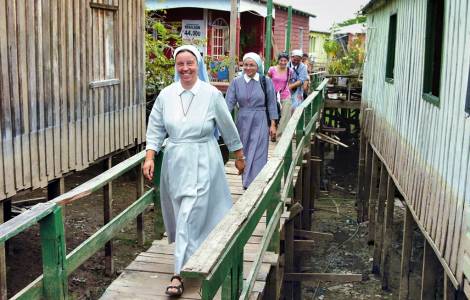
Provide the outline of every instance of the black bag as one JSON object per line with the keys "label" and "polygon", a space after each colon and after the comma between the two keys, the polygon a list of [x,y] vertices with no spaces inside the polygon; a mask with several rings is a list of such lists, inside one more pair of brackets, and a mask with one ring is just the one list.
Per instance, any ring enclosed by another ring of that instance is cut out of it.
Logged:
{"label": "black bag", "polygon": [[224,165],[228,162],[229,158],[229,150],[222,137],[221,135],[218,139],[219,148],[223,159]]}
{"label": "black bag", "polygon": [[[266,83],[266,76],[262,75],[260,78],[260,82],[262,89],[264,93],[265,99],[265,103],[266,111],[267,121],[268,129],[271,125],[271,119],[269,115],[268,103],[268,99]],[[278,118],[275,122],[277,126],[281,117],[281,109],[280,105],[276,100],[276,104],[278,113]]]}

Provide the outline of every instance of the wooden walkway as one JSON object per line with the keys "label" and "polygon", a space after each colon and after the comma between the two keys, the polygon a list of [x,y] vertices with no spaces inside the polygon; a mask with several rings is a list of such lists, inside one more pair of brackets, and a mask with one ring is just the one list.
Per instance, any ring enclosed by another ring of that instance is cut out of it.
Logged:
{"label": "wooden walkway", "polygon": [[[128,265],[118,278],[110,285],[102,296],[102,300],[119,299],[171,299],[165,295],[165,288],[170,283],[170,279],[173,273],[173,261],[174,244],[169,244],[166,239],[154,241],[151,247],[145,252],[140,253],[134,261]],[[279,258],[277,254],[268,251],[265,256],[261,267],[252,293],[250,299],[260,299],[266,291],[275,293],[278,287],[269,286],[271,282],[277,282],[277,280],[269,280],[273,275],[277,278],[282,278],[281,269],[279,266]],[[263,216],[260,222],[244,249],[244,263],[243,267],[245,280],[250,270],[257,251],[260,247],[260,243],[266,227],[266,220]],[[241,177],[237,175],[233,159],[227,163],[225,170],[234,202],[236,202],[244,192],[241,181]],[[200,290],[201,282],[197,280],[185,279],[185,294],[179,299],[201,299]],[[283,226],[287,214],[285,212],[281,220],[281,231]],[[274,150],[275,144],[270,143],[269,154]],[[220,289],[219,291],[215,299],[220,299]]]}

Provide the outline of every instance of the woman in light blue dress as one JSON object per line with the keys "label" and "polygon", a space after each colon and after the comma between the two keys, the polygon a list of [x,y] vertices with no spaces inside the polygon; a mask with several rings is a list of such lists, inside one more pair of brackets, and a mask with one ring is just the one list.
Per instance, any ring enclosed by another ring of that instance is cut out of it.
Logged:
{"label": "woman in light blue dress", "polygon": [[230,151],[235,151],[236,166],[240,174],[244,171],[244,159],[241,141],[221,92],[211,85],[201,80],[207,80],[206,70],[199,52],[195,47],[187,45],[175,49],[176,81],[162,90],[156,100],[149,118],[146,141],[147,149],[143,172],[147,179],[152,180],[154,169],[154,155],[160,151],[167,133],[168,138],[164,153],[160,182],[160,191],[162,211],[169,242],[175,242],[175,274],[165,292],[171,296],[180,296],[183,292],[183,282],[179,275],[183,266],[232,206],[232,201],[225,175],[224,166],[217,141],[214,135],[216,125]]}
{"label": "woman in light blue dress", "polygon": [[237,117],[236,125],[238,129],[246,157],[246,168],[242,178],[243,188],[248,188],[251,183],[267,163],[268,155],[269,135],[272,139],[276,137],[276,125],[275,121],[279,119],[274,88],[270,78],[265,77],[267,98],[266,99],[261,83],[263,76],[263,67],[261,58],[255,53],[251,53],[244,54],[243,61],[243,74],[232,81],[227,91],[226,97],[226,101],[230,111],[238,104],[239,110]]}

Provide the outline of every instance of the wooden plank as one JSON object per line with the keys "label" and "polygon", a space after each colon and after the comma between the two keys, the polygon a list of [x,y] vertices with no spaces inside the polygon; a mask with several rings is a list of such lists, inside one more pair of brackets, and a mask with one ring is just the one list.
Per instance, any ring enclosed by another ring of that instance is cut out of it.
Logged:
{"label": "wooden plank", "polygon": [[8,50],[9,72],[6,73],[10,75],[10,116],[6,116],[11,118],[11,124],[13,148],[13,152],[7,157],[11,157],[14,163],[14,184],[13,188],[17,190],[24,188],[23,165],[21,141],[22,133],[20,97],[24,95],[20,91],[19,77],[22,70],[19,70],[18,55],[18,47],[17,24],[18,23],[16,2],[12,1],[7,1],[6,4],[7,22],[7,36]]}
{"label": "wooden plank", "polygon": [[59,22],[59,0],[50,0],[50,9],[51,13],[50,17],[51,27],[51,71],[52,76],[51,77],[52,107],[51,111],[52,115],[52,140],[49,140],[53,146],[53,160],[54,170],[53,177],[56,178],[61,176],[61,137],[60,133],[61,113],[60,108],[61,110],[60,77],[60,62],[59,51],[60,47],[59,30],[60,30],[58,22]]}
{"label": "wooden plank", "polygon": [[25,230],[26,229],[39,222],[43,218],[55,210],[56,204],[49,202],[44,203],[40,203],[34,206],[30,209],[0,225],[0,242],[4,242]]}
{"label": "wooden plank", "polygon": [[317,281],[328,282],[341,283],[356,282],[360,282],[364,279],[362,274],[343,274],[321,273],[285,273],[285,281],[292,281],[296,282],[303,281]]}
{"label": "wooden plank", "polygon": [[[11,110],[10,82],[7,76],[1,76],[0,78],[2,87],[0,97],[1,98],[2,118],[3,125],[2,130],[2,153],[3,165],[4,169],[0,171],[3,172],[6,170],[15,170],[14,162],[13,129]],[[4,8],[0,12],[0,66],[2,74],[9,74],[10,72],[8,65],[9,61],[8,52],[8,27],[9,22],[7,16],[10,16]],[[15,194],[15,176],[8,176],[4,173],[4,182],[0,182],[0,184],[4,184],[4,192],[7,196],[9,194],[11,195]],[[6,3],[11,1],[0,0],[0,7],[6,7]]]}
{"label": "wooden plank", "polygon": [[67,256],[67,264],[66,269],[68,276],[85,261],[105,245],[110,240],[123,228],[133,219],[139,214],[145,210],[147,206],[153,203],[154,189],[151,189],[144,194],[141,198],[128,207],[85,241],[71,252]]}
{"label": "wooden plank", "polygon": [[120,163],[108,170],[88,181],[84,183],[72,190],[52,200],[59,205],[64,205],[72,202],[82,198],[101,188],[109,182],[115,179],[140,164],[145,157],[145,151],[143,151]]}
{"label": "wooden plank", "polygon": [[57,125],[60,137],[60,175],[69,169],[68,157],[69,158],[69,136],[68,108],[67,110],[68,102],[66,88],[70,88],[67,83],[67,69],[71,67],[67,65],[66,57],[67,57],[66,17],[65,10],[66,9],[65,0],[58,0],[58,44],[57,43],[58,51],[58,83],[59,87],[58,91],[59,101],[59,121]]}
{"label": "wooden plank", "polygon": [[[0,298],[3,299],[7,299],[7,268],[5,250],[5,244],[1,242],[0,247]],[[4,202],[0,202],[0,224],[4,223]],[[1,225],[0,226],[0,231],[1,229]]]}
{"label": "wooden plank", "polygon": [[330,241],[334,239],[334,235],[330,233],[317,232],[311,231],[300,230],[296,230],[295,229],[294,234],[296,238],[301,238],[309,240],[315,240],[320,241],[318,240],[326,241]]}
{"label": "wooden plank", "polygon": [[107,10],[114,12],[118,11],[119,7],[118,5],[113,5],[100,3],[94,2],[90,2],[89,4],[90,8],[98,9]]}
{"label": "wooden plank", "polygon": [[66,172],[76,168],[76,131],[75,127],[76,121],[76,112],[77,108],[75,104],[76,98],[76,88],[74,77],[75,69],[80,66],[74,62],[76,55],[79,51],[79,47],[77,44],[75,49],[74,46],[74,21],[79,12],[74,10],[74,2],[66,0],[64,8],[65,12],[66,26],[66,47],[62,49],[66,49],[65,66],[67,74],[66,75],[66,84],[64,83],[66,87],[67,107],[67,117],[64,123],[67,124],[68,132],[67,131],[68,139],[68,143],[67,164],[64,171]]}
{"label": "wooden plank", "polygon": [[415,228],[413,217],[410,211],[409,207],[406,207],[405,217],[404,221],[403,232],[402,253],[401,258],[401,269],[400,280],[399,295],[399,299],[409,299],[410,279],[410,271],[411,273],[410,265],[412,253],[414,228]]}
{"label": "wooden plank", "polygon": [[360,109],[361,105],[361,102],[359,101],[352,101],[334,100],[326,99],[325,102],[324,107],[327,108],[332,108],[351,109]]}

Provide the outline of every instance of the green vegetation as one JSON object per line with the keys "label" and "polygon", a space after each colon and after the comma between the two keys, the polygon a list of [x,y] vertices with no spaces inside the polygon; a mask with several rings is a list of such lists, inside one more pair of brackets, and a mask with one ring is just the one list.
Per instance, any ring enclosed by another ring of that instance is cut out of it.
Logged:
{"label": "green vegetation", "polygon": [[151,12],[147,14],[146,19],[145,49],[146,51],[146,93],[148,97],[152,97],[162,89],[173,81],[174,75],[174,70],[172,57],[173,49],[183,44],[177,27],[174,25],[161,22],[156,14]]}

